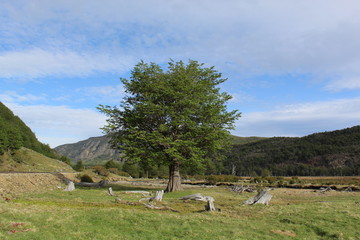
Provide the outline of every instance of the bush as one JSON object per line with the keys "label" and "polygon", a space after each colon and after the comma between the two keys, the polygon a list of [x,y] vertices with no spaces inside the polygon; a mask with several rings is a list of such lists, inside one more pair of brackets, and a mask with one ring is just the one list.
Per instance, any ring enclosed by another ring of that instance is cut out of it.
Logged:
{"label": "bush", "polygon": [[210,176],[206,176],[205,179],[209,184],[213,184],[213,185],[219,182],[236,182],[240,180],[240,177],[232,175],[208,175]]}
{"label": "bush", "polygon": [[110,160],[106,162],[104,166],[105,168],[110,169],[117,168],[115,169],[121,170],[122,168],[122,166],[120,162],[112,160]]}
{"label": "bush", "polygon": [[118,168],[117,168],[108,168],[108,171],[111,173],[118,175],[121,175],[119,174],[120,172]]}
{"label": "bush", "polygon": [[93,166],[95,167],[91,167],[92,171],[97,174],[102,176],[106,177],[110,174],[109,170],[102,166]]}
{"label": "bush", "polygon": [[123,171],[119,171],[119,175],[118,173],[119,176],[130,177],[130,173],[129,175],[128,173]]}
{"label": "bush", "polygon": [[80,177],[80,181],[83,182],[93,183],[93,180],[89,175],[85,174],[81,176]]}

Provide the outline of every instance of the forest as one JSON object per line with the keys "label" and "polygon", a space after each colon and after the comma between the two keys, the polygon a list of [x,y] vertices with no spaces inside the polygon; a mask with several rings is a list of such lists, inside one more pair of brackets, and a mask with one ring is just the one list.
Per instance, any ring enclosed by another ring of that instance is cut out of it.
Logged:
{"label": "forest", "polygon": [[245,144],[235,144],[229,153],[224,163],[224,172],[229,174],[235,170],[236,175],[245,176],[260,176],[264,175],[293,176],[317,176],[336,175],[340,176],[345,175],[360,175],[360,126],[353,126],[355,127],[329,132],[316,133],[307,136],[298,138],[292,137],[276,137]]}
{"label": "forest", "polygon": [[52,150],[49,146],[38,141],[35,135],[31,130],[19,117],[14,115],[12,111],[8,108],[0,101],[0,154],[3,154],[5,152],[12,152],[23,147],[33,150],[42,154],[48,157],[53,158],[60,159],[61,157]]}

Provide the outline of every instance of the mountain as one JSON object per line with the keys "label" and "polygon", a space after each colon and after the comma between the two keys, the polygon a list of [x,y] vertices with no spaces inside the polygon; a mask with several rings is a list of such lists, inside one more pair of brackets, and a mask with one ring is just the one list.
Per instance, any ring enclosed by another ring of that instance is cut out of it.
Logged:
{"label": "mountain", "polygon": [[111,148],[108,142],[108,138],[105,136],[98,137],[92,137],[86,140],[71,144],[67,144],[61,145],[55,148],[58,153],[65,156],[69,158],[74,162],[81,160],[86,164],[90,165],[95,164],[101,164],[109,160],[121,160],[121,155],[118,151]]}
{"label": "mountain", "polygon": [[[106,136],[102,136],[98,137],[92,137],[86,140],[71,144],[66,144],[55,147],[55,149],[58,153],[71,159],[73,163],[82,160],[84,163],[89,165],[102,164],[109,160],[113,160],[122,161],[122,155],[117,150],[111,149],[110,145]],[[234,144],[244,144],[261,140],[266,138],[254,137],[242,137],[232,136]]]}
{"label": "mountain", "polygon": [[225,166],[227,173],[231,173],[231,169],[235,168],[237,175],[262,175],[270,172],[274,175],[288,175],[292,176],[297,175],[360,175],[360,126],[353,126],[355,127],[329,132],[316,133],[301,138],[281,137],[270,138],[251,143],[234,145],[233,149],[225,162]]}
{"label": "mountain", "polygon": [[56,171],[57,168],[60,171],[72,171],[72,168],[68,165],[58,160],[60,159],[66,161],[66,159],[59,155],[47,145],[40,142],[31,130],[19,117],[14,115],[12,111],[1,102],[0,103],[0,171]]}

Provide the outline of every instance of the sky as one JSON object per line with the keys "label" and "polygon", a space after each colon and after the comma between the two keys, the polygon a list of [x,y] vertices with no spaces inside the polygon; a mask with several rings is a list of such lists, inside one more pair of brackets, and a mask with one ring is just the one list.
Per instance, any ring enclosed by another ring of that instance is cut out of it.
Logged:
{"label": "sky", "polygon": [[100,128],[106,124],[106,117],[95,108],[100,104],[118,106],[125,93],[119,78],[130,78],[130,72],[139,61],[152,62],[165,66],[170,59],[187,61],[192,59],[213,67],[228,80],[220,86],[222,91],[230,93],[233,97],[228,104],[228,110],[238,109],[243,115],[235,122],[235,128],[231,133],[238,136],[303,136],[318,132],[335,130],[360,125],[360,0],[213,0],[68,0],[56,1],[50,0],[0,0],[0,100],[25,122],[33,131],[40,141],[54,147],[63,144],[75,142],[103,134]]}

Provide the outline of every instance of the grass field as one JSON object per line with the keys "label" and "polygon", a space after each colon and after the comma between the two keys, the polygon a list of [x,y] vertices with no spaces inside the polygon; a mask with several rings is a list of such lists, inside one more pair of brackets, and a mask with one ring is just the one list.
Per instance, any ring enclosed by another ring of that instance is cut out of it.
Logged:
{"label": "grass field", "polygon": [[[191,188],[181,192],[165,194],[164,199],[159,205],[167,206],[169,210],[158,210],[148,209],[137,201],[144,196],[136,194],[124,194],[123,190],[136,189],[131,187],[117,186],[112,186],[116,195],[124,201],[116,204],[114,196],[107,195],[106,188],[100,189],[79,188],[72,192],[57,190],[48,193],[20,195],[8,201],[0,201],[0,239],[140,239],[360,239],[360,192],[338,192],[332,191],[324,193],[315,192],[311,190],[291,189],[276,189],[270,192],[273,196],[269,206],[259,205],[241,205],[242,202],[257,193],[234,193],[223,187],[203,188]],[[178,198],[193,193],[199,193],[216,198],[215,206],[221,208],[221,212],[204,212],[204,202],[178,200]],[[147,188],[136,188],[143,190]],[[156,189],[147,189],[153,191]]]}

